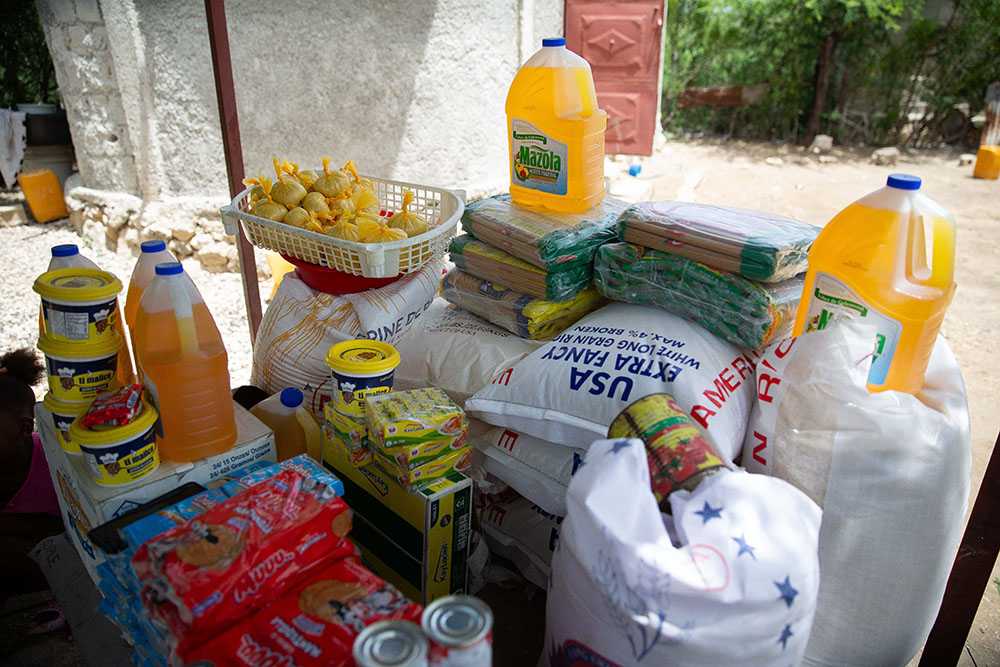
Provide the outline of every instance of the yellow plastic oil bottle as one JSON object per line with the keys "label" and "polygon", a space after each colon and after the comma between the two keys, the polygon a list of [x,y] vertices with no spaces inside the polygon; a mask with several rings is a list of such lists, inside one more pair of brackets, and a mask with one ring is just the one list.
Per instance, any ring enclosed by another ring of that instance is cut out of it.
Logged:
{"label": "yellow plastic oil bottle", "polygon": [[322,460],[321,445],[321,436],[317,422],[310,412],[303,405],[304,398],[300,389],[289,387],[255,405],[250,411],[274,432],[277,461],[282,461],[304,453],[318,461]]}
{"label": "yellow plastic oil bottle", "polygon": [[903,174],[889,175],[886,186],[858,200],[837,214],[823,229],[809,251],[809,265],[793,333],[823,329],[837,318],[864,319],[878,326],[875,354],[868,378],[868,391],[898,390],[914,394],[922,387],[928,361],[945,313],[955,292],[954,271],[956,240],[955,221],[946,210],[919,192],[921,178]]}
{"label": "yellow plastic oil bottle", "polygon": [[600,203],[604,197],[604,142],[607,114],[598,108],[596,92],[590,65],[585,59],[565,48],[565,38],[548,38],[543,40],[541,49],[525,62],[513,79],[506,101],[507,127],[511,175],[510,194],[516,204],[566,213],[581,213]]}

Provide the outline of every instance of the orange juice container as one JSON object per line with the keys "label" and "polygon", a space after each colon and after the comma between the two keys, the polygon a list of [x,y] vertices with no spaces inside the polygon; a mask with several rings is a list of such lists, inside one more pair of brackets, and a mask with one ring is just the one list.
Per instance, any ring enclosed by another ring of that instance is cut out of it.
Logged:
{"label": "orange juice container", "polygon": [[165,242],[161,240],[144,241],[140,246],[141,252],[133,270],[127,290],[124,311],[125,322],[130,331],[134,325],[140,299],[143,293],[155,276],[155,268],[157,264],[177,261],[173,255],[167,250]]}
{"label": "orange juice container", "polygon": [[159,414],[156,439],[161,457],[169,461],[186,462],[225,452],[235,444],[237,436],[226,351],[220,333],[199,291],[178,262],[157,264],[154,278],[143,293],[136,313],[133,333],[136,354],[140,361],[141,381]]}
{"label": "orange juice container", "polygon": [[255,405],[250,412],[273,430],[278,462],[283,461],[298,455],[306,453],[317,461],[321,461],[321,436],[317,422],[313,416],[303,405],[303,393],[297,388],[289,387]]}
{"label": "orange juice container", "polygon": [[605,192],[604,179],[604,141],[607,118],[605,111],[599,109],[591,68],[586,59],[566,49],[564,38],[543,39],[541,49],[525,62],[516,75],[509,90],[506,105],[511,181],[510,194],[516,204],[566,213],[578,213],[588,210],[603,200]]}
{"label": "orange juice container", "polygon": [[945,313],[955,292],[954,269],[956,246],[956,222],[946,210],[919,192],[921,178],[903,174],[889,175],[887,186],[858,200],[837,214],[823,229],[810,249],[808,269],[794,328],[794,335],[826,327],[831,321],[842,318],[867,320],[877,326],[875,352],[868,378],[868,391],[898,390],[914,394],[922,387],[928,361]]}

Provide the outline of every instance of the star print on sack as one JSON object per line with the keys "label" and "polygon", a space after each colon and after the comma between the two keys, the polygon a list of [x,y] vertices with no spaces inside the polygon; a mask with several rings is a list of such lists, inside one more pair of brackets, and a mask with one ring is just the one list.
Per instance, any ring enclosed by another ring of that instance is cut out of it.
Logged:
{"label": "star print on sack", "polygon": [[781,594],[779,598],[784,600],[789,608],[790,608],[798,592],[790,583],[790,579],[787,575],[784,582],[775,581],[774,583],[778,588]]}
{"label": "star print on sack", "polygon": [[703,524],[707,523],[711,518],[721,518],[721,512],[723,508],[721,505],[716,508],[712,508],[708,501],[705,501],[703,509],[693,513],[702,516]]}
{"label": "star print on sack", "polygon": [[608,453],[611,454],[617,454],[622,450],[628,448],[630,443],[628,439],[620,439],[613,442],[611,448]]}
{"label": "star print on sack", "polygon": [[779,639],[778,638],[778,643],[781,643],[784,650],[787,646],[787,641],[793,634],[790,629],[790,624],[786,624],[783,630]]}
{"label": "star print on sack", "polygon": [[755,561],[756,559],[754,552],[755,547],[750,546],[745,539],[745,535],[741,535],[739,538],[735,537],[731,538],[739,544],[739,550],[737,554],[737,558],[745,553],[749,554]]}

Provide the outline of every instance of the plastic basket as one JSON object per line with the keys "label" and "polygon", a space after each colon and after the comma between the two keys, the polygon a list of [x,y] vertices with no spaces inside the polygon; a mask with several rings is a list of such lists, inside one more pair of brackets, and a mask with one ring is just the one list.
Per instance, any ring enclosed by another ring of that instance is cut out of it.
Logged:
{"label": "plastic basket", "polygon": [[249,240],[254,246],[273,251],[313,264],[369,278],[383,278],[416,271],[425,264],[445,253],[464,210],[464,193],[421,185],[363,176],[371,180],[382,208],[387,211],[399,211],[402,207],[404,190],[410,190],[415,197],[408,210],[426,217],[429,229],[426,233],[404,240],[375,244],[345,241],[250,214],[250,187],[243,191],[230,204],[220,209],[227,234],[235,235],[240,221]]}

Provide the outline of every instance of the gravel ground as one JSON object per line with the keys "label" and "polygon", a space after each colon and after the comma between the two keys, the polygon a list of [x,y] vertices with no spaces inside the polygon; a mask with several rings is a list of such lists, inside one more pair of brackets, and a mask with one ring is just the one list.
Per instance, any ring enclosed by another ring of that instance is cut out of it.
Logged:
{"label": "gravel ground", "polygon": [[[0,351],[4,352],[24,346],[35,347],[38,336],[37,313],[40,299],[32,288],[34,280],[47,269],[51,246],[67,243],[77,243],[81,252],[107,271],[117,276],[126,288],[137,258],[125,249],[113,254],[105,248],[87,245],[87,240],[77,234],[67,220],[43,224],[33,223],[0,229],[0,245],[13,252],[0,279],[5,298],[0,299]],[[248,324],[240,275],[235,273],[207,273],[196,260],[186,260],[184,265],[208,305],[222,335],[228,354],[231,383],[233,387],[249,383],[252,361]],[[268,279],[260,281],[262,304],[271,291],[272,281]],[[39,397],[43,396],[46,388],[44,384],[35,390]],[[124,301],[125,289],[119,297]]]}

